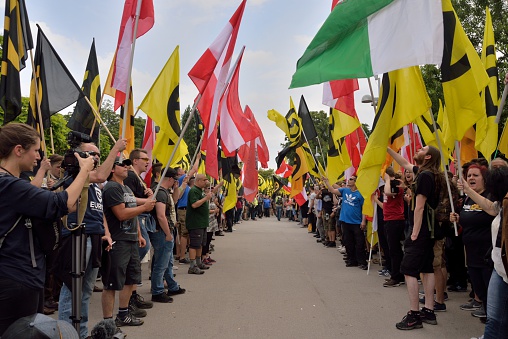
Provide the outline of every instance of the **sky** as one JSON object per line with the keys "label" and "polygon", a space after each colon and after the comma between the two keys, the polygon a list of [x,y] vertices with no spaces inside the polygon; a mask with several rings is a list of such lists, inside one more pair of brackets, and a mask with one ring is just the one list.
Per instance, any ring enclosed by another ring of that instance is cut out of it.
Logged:
{"label": "sky", "polygon": [[[239,94],[242,106],[250,106],[262,130],[270,151],[269,168],[275,168],[275,158],[284,140],[284,135],[267,116],[267,110],[274,109],[285,115],[289,108],[290,95],[297,107],[302,94],[305,98],[310,111],[329,110],[322,103],[322,84],[302,88],[288,89],[293,74],[296,69],[296,63],[331,11],[331,0],[247,0],[234,54],[235,61],[242,46],[246,47],[240,71]],[[140,104],[176,46],[180,45],[180,104],[182,113],[187,106],[191,106],[198,93],[187,74],[224,27],[242,0],[153,0],[155,13],[155,26],[136,41],[132,75],[135,108]],[[58,0],[25,0],[35,44],[37,34],[36,23],[40,26],[76,80],[81,85],[92,40],[95,39],[102,89],[106,79],[116,47],[124,0],[94,0],[80,1]],[[371,126],[374,118],[374,108],[369,104],[361,103],[361,97],[370,93],[367,80],[361,79],[360,90],[355,93],[356,108],[360,121]],[[31,65],[21,72],[22,95],[29,97]],[[373,77],[374,96],[378,96],[378,87]],[[72,106],[62,112],[66,113],[72,111]]]}

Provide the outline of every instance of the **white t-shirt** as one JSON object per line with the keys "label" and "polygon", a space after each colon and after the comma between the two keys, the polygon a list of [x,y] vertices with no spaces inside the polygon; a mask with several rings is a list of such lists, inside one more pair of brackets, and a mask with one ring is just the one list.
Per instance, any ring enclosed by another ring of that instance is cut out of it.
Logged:
{"label": "white t-shirt", "polygon": [[491,256],[494,263],[494,267],[497,272],[502,278],[505,283],[508,283],[508,279],[507,274],[504,267],[501,256],[501,248],[496,247],[496,242],[499,229],[500,225],[502,209],[493,221],[491,225],[491,232],[493,248]]}

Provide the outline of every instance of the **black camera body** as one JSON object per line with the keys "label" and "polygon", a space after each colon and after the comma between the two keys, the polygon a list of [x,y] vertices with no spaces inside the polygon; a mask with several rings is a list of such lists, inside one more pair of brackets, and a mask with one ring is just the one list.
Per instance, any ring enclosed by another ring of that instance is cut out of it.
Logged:
{"label": "black camera body", "polygon": [[92,139],[89,135],[82,133],[74,131],[69,131],[67,138],[70,148],[64,155],[64,159],[62,163],[62,166],[69,175],[76,176],[79,172],[80,168],[78,160],[73,153],[78,153],[81,158],[86,158],[90,155],[86,152],[81,151],[77,151],[76,148],[82,143],[91,143]]}
{"label": "black camera body", "polygon": [[398,187],[402,184],[401,180],[397,179],[393,179],[395,180],[390,180],[390,185],[391,193],[397,193],[399,192],[399,188]]}

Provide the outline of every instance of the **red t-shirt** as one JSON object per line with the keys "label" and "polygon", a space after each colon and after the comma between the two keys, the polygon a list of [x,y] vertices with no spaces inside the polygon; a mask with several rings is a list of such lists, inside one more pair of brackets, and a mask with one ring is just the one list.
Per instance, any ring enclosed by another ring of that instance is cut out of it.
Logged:
{"label": "red t-shirt", "polygon": [[383,204],[383,218],[385,221],[396,220],[405,220],[404,213],[404,199],[403,201],[404,191],[402,187],[398,187],[398,193],[395,197],[390,197],[385,194]]}

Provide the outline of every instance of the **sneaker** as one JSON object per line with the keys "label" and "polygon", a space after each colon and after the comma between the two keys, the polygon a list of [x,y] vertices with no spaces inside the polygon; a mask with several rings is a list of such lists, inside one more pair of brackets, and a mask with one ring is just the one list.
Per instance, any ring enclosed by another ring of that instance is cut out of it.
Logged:
{"label": "sneaker", "polygon": [[208,257],[208,261],[212,263],[216,263],[216,260],[215,260],[210,257]]}
{"label": "sneaker", "polygon": [[151,301],[152,300],[153,302],[166,303],[171,303],[173,302],[173,298],[171,298],[168,294],[164,293],[160,293],[162,294],[152,295]]}
{"label": "sneaker", "polygon": [[[147,313],[144,309],[141,309],[137,307],[134,303],[130,302],[128,308],[130,314],[134,317],[139,318],[146,317]],[[152,304],[153,306],[153,303]]]}
{"label": "sneaker", "polygon": [[196,266],[200,269],[203,270],[208,270],[210,267],[203,263],[199,265]]}
{"label": "sneaker", "polygon": [[117,315],[115,319],[115,324],[117,327],[128,326],[138,326],[143,325],[144,321],[135,317],[129,313],[123,318],[121,318]]}
{"label": "sneaker", "polygon": [[390,271],[386,269],[381,269],[383,270],[378,271],[378,275],[384,277],[388,277],[388,279],[391,275]]}
{"label": "sneaker", "polygon": [[199,268],[200,267],[195,266],[193,267],[188,269],[188,274],[195,274],[200,275],[206,273]]}
{"label": "sneaker", "polygon": [[149,309],[153,307],[153,303],[149,301],[145,301],[143,297],[140,295],[136,293],[131,295],[130,302],[128,303],[134,303],[137,308],[144,309]]}
{"label": "sneaker", "polygon": [[364,264],[360,265],[358,265],[358,269],[359,268],[362,270],[368,270],[368,265]]}
{"label": "sneaker", "polygon": [[318,243],[321,243],[323,241],[320,239],[316,239],[317,244]]}
{"label": "sneaker", "polygon": [[340,254],[346,254],[346,250],[344,246],[340,247],[339,246],[338,250]]}
{"label": "sneaker", "polygon": [[143,282],[141,282],[137,284],[137,287],[142,287],[143,286]]}
{"label": "sneaker", "polygon": [[332,241],[334,242],[329,242],[326,246],[326,247],[331,248],[336,248],[336,242]]}
{"label": "sneaker", "polygon": [[420,312],[420,317],[422,322],[433,325],[437,325],[437,320],[434,311],[426,308],[427,307],[423,307]]}
{"label": "sneaker", "polygon": [[173,264],[173,270],[177,270],[180,268],[178,266],[174,266]]}
{"label": "sneaker", "polygon": [[357,267],[358,265],[357,263],[353,262],[346,262],[346,267]]}
{"label": "sneaker", "polygon": [[179,259],[179,264],[190,264],[190,260],[187,258],[182,258],[184,259]]}
{"label": "sneaker", "polygon": [[482,305],[478,310],[471,312],[471,314],[474,318],[475,317],[482,319],[486,319],[486,317],[487,317]]}
{"label": "sneaker", "polygon": [[422,321],[419,314],[413,314],[410,310],[403,318],[400,323],[396,323],[396,328],[400,330],[410,330],[419,328],[423,328]]}
{"label": "sneaker", "polygon": [[397,281],[393,279],[388,279],[390,280],[384,282],[383,287],[396,287],[400,286],[400,282]]}
{"label": "sneaker", "polygon": [[482,303],[477,301],[474,299],[472,299],[472,301],[468,303],[460,305],[460,309],[463,310],[470,311],[474,311],[479,309],[482,308]]}
{"label": "sneaker", "polygon": [[454,286],[450,286],[448,287],[448,291],[453,292],[467,292],[467,287],[462,286],[458,285]]}
{"label": "sneaker", "polygon": [[434,312],[445,312],[446,310],[446,304],[444,303],[440,303],[436,301],[434,303]]}
{"label": "sneaker", "polygon": [[183,294],[186,292],[186,289],[184,289],[179,286],[178,290],[174,291],[170,291],[168,290],[167,294],[168,296],[172,296],[176,295]]}

